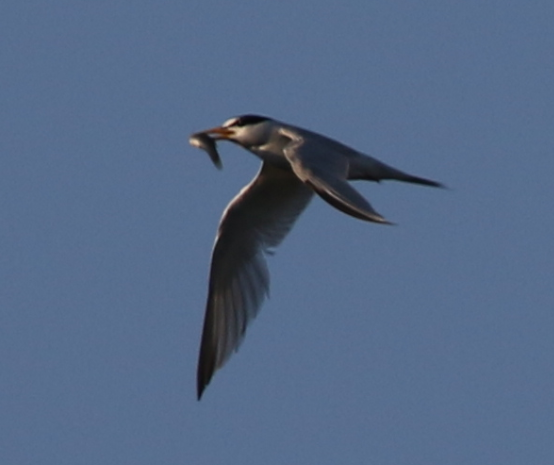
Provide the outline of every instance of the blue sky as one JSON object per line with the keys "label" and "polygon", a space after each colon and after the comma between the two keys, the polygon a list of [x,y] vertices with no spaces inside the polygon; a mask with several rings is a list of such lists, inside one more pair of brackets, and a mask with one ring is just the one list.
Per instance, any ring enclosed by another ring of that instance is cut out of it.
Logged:
{"label": "blue sky", "polygon": [[[467,464],[551,464],[554,456],[554,323],[552,174],[554,170],[554,4],[549,1],[436,1],[408,2],[254,1],[18,2],[7,0],[0,7],[0,154],[0,242],[0,462],[7,464],[279,464],[286,463]],[[195,367],[205,302],[210,253],[221,212],[235,193],[255,175],[259,161],[233,145],[219,145],[225,170],[216,171],[205,154],[187,145],[188,134],[249,112],[264,114],[325,133],[406,171],[446,183],[449,191],[392,183],[355,183],[376,209],[399,226],[387,227],[354,220],[316,198],[270,262],[272,293],[238,353],[216,375],[199,404],[195,396]]]}

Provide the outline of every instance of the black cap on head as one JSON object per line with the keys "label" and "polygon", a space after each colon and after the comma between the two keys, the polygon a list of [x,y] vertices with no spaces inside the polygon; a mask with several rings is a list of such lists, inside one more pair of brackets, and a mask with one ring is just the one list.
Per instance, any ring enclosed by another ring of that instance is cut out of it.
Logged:
{"label": "black cap on head", "polygon": [[249,114],[243,115],[232,119],[225,124],[226,127],[242,127],[257,124],[270,119],[270,118],[264,116]]}

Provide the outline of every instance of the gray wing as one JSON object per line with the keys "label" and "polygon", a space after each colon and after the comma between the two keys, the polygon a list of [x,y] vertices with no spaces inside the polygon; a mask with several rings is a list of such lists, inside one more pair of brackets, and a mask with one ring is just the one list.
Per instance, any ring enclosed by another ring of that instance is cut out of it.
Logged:
{"label": "gray wing", "polygon": [[349,156],[339,150],[338,144],[332,144],[326,143],[326,138],[313,137],[304,137],[282,130],[283,135],[291,138],[291,142],[284,149],[285,156],[289,161],[295,174],[304,182],[311,186],[317,194],[330,204],[345,213],[360,219],[380,223],[390,223],[377,212],[373,208],[367,200],[347,182],[349,171]]}
{"label": "gray wing", "polygon": [[233,199],[224,212],[219,227],[212,255],[207,305],[206,310],[197,371],[197,391],[199,400],[217,368],[221,367],[239,346],[249,322],[256,316],[269,289],[269,275],[264,254],[280,244],[312,197],[312,190],[301,182],[292,172],[279,169],[265,163],[255,178]]}

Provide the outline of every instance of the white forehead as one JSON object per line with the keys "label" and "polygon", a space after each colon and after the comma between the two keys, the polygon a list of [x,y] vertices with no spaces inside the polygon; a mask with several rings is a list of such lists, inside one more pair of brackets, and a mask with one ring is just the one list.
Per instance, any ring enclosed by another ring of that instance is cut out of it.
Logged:
{"label": "white forehead", "polygon": [[222,125],[222,127],[229,127],[233,125],[238,121],[239,117],[234,117],[225,121]]}

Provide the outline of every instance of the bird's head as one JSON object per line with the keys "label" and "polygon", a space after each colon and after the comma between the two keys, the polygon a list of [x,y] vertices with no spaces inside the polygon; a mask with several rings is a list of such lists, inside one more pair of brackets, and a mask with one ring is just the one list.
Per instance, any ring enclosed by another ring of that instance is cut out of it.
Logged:
{"label": "bird's head", "polygon": [[257,115],[249,114],[231,118],[224,122],[221,126],[203,131],[215,140],[228,140],[248,148],[265,144],[269,138],[274,127],[274,121],[270,118]]}

